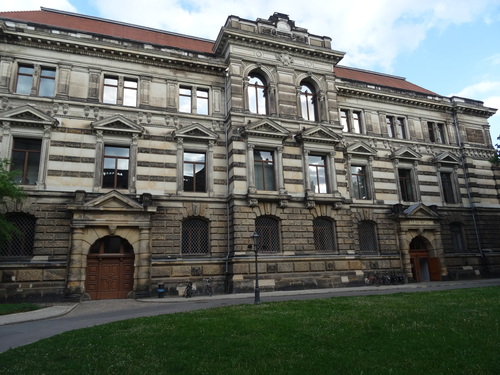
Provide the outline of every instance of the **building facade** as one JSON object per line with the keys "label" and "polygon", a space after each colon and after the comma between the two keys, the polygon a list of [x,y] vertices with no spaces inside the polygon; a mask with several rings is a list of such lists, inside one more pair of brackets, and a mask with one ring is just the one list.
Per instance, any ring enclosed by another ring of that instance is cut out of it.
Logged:
{"label": "building facade", "polygon": [[[18,179],[28,196],[21,204],[5,200],[1,210],[23,233],[0,245],[0,300],[44,300],[126,298],[153,295],[161,282],[169,295],[180,295],[188,282],[193,282],[195,293],[205,293],[204,278],[211,278],[215,293],[252,292],[255,280],[254,245],[258,251],[261,290],[281,290],[361,285],[370,274],[402,274],[414,282],[500,275],[500,248],[494,232],[500,227],[499,172],[489,161],[494,152],[487,119],[497,111],[476,100],[438,95],[398,77],[338,65],[345,53],[332,49],[331,38],[312,34],[279,12],[266,19],[248,20],[230,15],[215,42],[101,19],[43,8],[35,12],[0,12],[0,158],[11,160],[11,167],[20,171]],[[255,231],[259,236],[255,244],[251,237]]]}

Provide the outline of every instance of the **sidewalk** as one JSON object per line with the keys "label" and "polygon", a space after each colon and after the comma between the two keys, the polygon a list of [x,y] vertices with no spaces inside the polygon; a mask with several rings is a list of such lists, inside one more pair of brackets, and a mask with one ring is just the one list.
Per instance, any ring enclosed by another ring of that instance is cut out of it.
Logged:
{"label": "sidewalk", "polygon": [[[350,287],[344,287],[325,289],[310,289],[304,290],[261,292],[261,296],[262,302],[266,302],[266,299],[281,296],[318,295],[335,297],[337,295],[351,294],[356,295],[356,293],[363,294],[372,291],[378,293],[382,293],[385,291],[397,291],[401,292],[418,290],[425,291],[493,286],[500,286],[500,279],[477,279],[471,280],[446,281],[436,282],[414,283],[399,285],[364,286]],[[78,302],[74,304],[60,304],[33,311],[21,313],[0,316],[0,326],[59,317],[69,313],[78,306]],[[246,299],[253,298],[254,293],[243,293],[239,294],[224,294],[209,296],[205,295],[199,296],[194,296],[188,299],[181,297],[149,298],[137,299],[138,302],[151,303],[169,303],[190,302],[197,303],[208,300],[225,300]],[[118,309],[120,303],[116,303]],[[120,300],[112,300],[116,302]]]}

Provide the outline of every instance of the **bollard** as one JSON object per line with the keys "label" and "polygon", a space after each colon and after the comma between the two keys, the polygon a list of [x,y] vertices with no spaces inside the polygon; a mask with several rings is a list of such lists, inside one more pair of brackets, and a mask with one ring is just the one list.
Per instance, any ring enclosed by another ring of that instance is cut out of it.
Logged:
{"label": "bollard", "polygon": [[157,292],[158,294],[158,298],[164,298],[165,288],[164,290],[164,285],[163,283],[159,283],[158,286]]}

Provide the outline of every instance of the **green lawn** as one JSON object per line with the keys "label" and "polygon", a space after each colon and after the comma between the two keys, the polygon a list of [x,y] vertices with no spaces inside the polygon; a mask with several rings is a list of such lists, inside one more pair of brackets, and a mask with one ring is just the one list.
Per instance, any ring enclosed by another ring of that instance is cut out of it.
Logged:
{"label": "green lawn", "polygon": [[0,315],[5,315],[24,312],[40,309],[41,308],[39,305],[28,303],[20,303],[18,304],[0,304]]}
{"label": "green lawn", "polygon": [[228,374],[310,375],[326,374],[500,374],[500,286],[476,289],[355,297],[344,297],[319,300],[250,304],[155,317],[135,319],[69,332],[0,354],[0,373],[5,374],[149,374],[205,374],[209,375]]}

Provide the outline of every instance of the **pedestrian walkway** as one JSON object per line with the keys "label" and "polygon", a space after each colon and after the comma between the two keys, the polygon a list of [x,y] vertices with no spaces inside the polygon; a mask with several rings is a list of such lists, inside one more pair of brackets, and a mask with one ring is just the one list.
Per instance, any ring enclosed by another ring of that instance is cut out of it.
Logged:
{"label": "pedestrian walkway", "polygon": [[[430,291],[434,290],[467,288],[493,286],[500,286],[500,279],[479,279],[475,280],[464,280],[435,282],[413,283],[401,285],[360,286],[352,287],[344,287],[325,289],[312,289],[288,291],[272,291],[266,292],[261,291],[261,297],[262,303],[277,297],[286,296],[291,299],[295,296],[303,296],[307,295],[311,296],[332,297],[343,295],[370,294],[379,294],[391,292]],[[0,326],[53,318],[59,317],[67,314],[77,307],[79,303],[63,303],[33,311],[0,316]],[[243,293],[239,294],[223,294],[210,296],[206,295],[194,296],[188,299],[181,297],[149,298],[138,299],[134,301],[144,303],[167,303],[171,304],[188,302],[199,303],[208,300],[227,300],[248,299],[253,297],[255,293]],[[120,309],[127,305],[126,300],[107,300],[105,304],[99,304],[100,301],[90,301],[90,303],[95,303],[95,307],[103,306],[107,310]]]}

